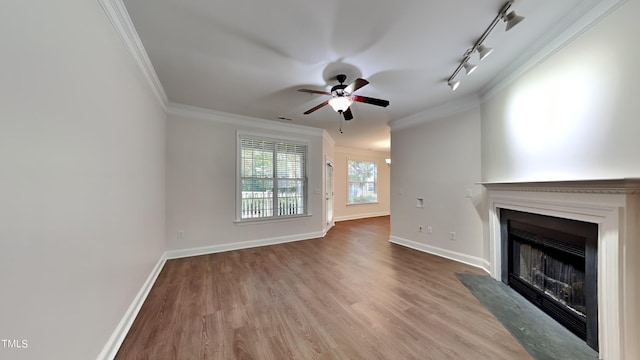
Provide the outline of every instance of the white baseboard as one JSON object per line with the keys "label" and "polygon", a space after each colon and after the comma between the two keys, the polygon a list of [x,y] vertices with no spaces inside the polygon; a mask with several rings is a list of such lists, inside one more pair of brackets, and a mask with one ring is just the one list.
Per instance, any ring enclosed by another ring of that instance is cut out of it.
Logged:
{"label": "white baseboard", "polygon": [[109,360],[114,359],[127,334],[130,329],[142,306],[155,282],[163,267],[166,261],[165,252],[161,257],[152,270],[147,279],[127,310],[111,336],[96,359],[100,360]]}
{"label": "white baseboard", "polygon": [[482,259],[482,264],[481,268],[488,274],[490,274],[491,263],[488,260]]}
{"label": "white baseboard", "polygon": [[389,210],[384,212],[371,213],[363,214],[349,215],[345,216],[335,217],[335,222],[345,221],[352,220],[367,218],[374,217],[387,216],[391,215],[390,214]]}
{"label": "white baseboard", "polygon": [[482,269],[489,273],[489,262],[484,259],[477,257],[445,249],[440,248],[410,240],[394,236],[391,236],[389,240],[390,242],[416,250],[424,252],[445,258],[452,260]]}
{"label": "white baseboard", "polygon": [[193,256],[203,255],[222,252],[252,248],[256,247],[272,245],[298,241],[324,237],[327,232],[322,231],[318,232],[271,238],[222,244],[187,249],[171,250],[165,252],[166,259],[174,259]]}
{"label": "white baseboard", "polygon": [[335,221],[333,221],[329,224],[327,224],[323,231],[323,233],[322,237],[326,236],[326,235],[329,231],[330,230],[335,226]]}

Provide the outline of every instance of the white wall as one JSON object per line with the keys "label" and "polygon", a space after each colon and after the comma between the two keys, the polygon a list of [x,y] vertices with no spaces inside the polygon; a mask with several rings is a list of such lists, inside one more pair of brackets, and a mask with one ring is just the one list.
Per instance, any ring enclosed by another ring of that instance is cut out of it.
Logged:
{"label": "white wall", "polygon": [[[269,128],[246,125],[251,122],[240,116],[209,111],[174,114],[170,111],[167,128],[167,246],[169,250],[181,250],[180,255],[217,251],[249,246],[259,240],[260,244],[322,236],[325,222],[323,210],[324,192],[323,171],[324,166],[322,130],[284,125],[266,120],[256,120],[258,124],[272,124]],[[309,158],[310,162],[308,178],[309,196],[308,210],[313,216],[282,222],[268,222],[245,224],[236,224],[236,130],[250,131],[264,136],[305,141],[309,143]],[[184,239],[177,239],[178,230],[184,233]],[[189,251],[184,250],[205,247],[199,250]],[[296,129],[304,129],[299,132],[292,132]]]}
{"label": "white wall", "polygon": [[97,357],[164,251],[164,159],[165,117],[161,107],[131,59],[97,1],[14,1],[6,4],[0,14],[0,69],[0,245],[0,339],[27,340],[27,349],[8,349],[0,342],[0,359],[91,359]]}
{"label": "white wall", "polygon": [[640,24],[636,16],[640,11],[640,2],[628,1],[620,8],[510,86],[482,105],[483,181],[522,181],[640,177],[640,142],[637,137],[640,132],[640,100],[640,70],[637,63],[640,52],[633,39],[640,31]]}
{"label": "white wall", "polygon": [[[370,217],[389,215],[390,207],[390,167],[385,163],[385,159],[390,158],[390,153],[367,150],[342,147],[336,147],[334,157],[335,191],[335,220],[339,221]],[[371,161],[377,163],[377,178],[378,202],[374,204],[367,204],[347,205],[348,193],[348,169],[347,160],[366,161]]]}
{"label": "white wall", "polygon": [[[393,241],[476,265],[484,266],[485,250],[481,215],[485,214],[481,204],[482,188],[474,184],[480,180],[481,164],[480,157],[480,109],[476,108],[444,118],[408,127],[399,128],[393,125],[391,134],[392,152],[391,183],[391,237]],[[417,208],[417,198],[424,198],[424,208]],[[456,232],[456,240],[450,240],[451,232]],[[423,233],[418,231],[419,224],[424,227]],[[471,197],[467,197],[468,188],[472,192]],[[431,227],[433,232],[429,235],[427,227]]]}

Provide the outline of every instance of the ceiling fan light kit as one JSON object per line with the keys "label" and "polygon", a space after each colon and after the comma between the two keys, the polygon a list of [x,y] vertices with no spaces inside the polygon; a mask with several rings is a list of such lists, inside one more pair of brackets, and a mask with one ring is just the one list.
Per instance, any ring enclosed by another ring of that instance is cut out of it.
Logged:
{"label": "ceiling fan light kit", "polygon": [[327,105],[329,105],[347,121],[353,119],[353,115],[351,109],[352,102],[360,102],[378,106],[385,107],[389,105],[389,101],[385,100],[363,96],[353,95],[354,92],[370,83],[367,80],[358,78],[348,85],[343,84],[346,80],[346,75],[342,74],[336,76],[336,80],[340,83],[332,87],[331,92],[307,89],[298,89],[299,92],[314,94],[327,95],[332,98],[304,112],[305,115],[309,114]]}
{"label": "ceiling fan light kit", "polygon": [[329,104],[333,109],[335,111],[339,113],[341,113],[345,111],[350,107],[353,102],[350,97],[346,96],[337,96],[339,97],[334,97],[329,100]]}
{"label": "ceiling fan light kit", "polygon": [[493,49],[484,45],[483,43],[496,26],[502,19],[506,24],[506,32],[522,21],[524,17],[516,15],[515,11],[510,10],[515,0],[510,0],[504,4],[494,19],[472,47],[466,50],[461,61],[453,73],[447,80],[447,84],[454,92],[458,87],[461,81],[454,81],[455,78],[464,67],[466,75],[470,75],[477,67],[477,65],[472,65],[469,61],[473,53],[477,52],[479,55],[479,59],[482,60],[488,56],[493,50]]}

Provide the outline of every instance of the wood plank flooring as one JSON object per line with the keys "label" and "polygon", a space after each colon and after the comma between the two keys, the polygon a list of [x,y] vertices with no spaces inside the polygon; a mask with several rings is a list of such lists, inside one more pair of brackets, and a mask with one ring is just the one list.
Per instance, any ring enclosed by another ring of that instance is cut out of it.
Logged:
{"label": "wood plank flooring", "polygon": [[336,223],[325,238],[167,261],[115,359],[460,359],[532,359],[525,350],[455,277],[454,272],[483,273],[472,267],[389,243],[389,216]]}

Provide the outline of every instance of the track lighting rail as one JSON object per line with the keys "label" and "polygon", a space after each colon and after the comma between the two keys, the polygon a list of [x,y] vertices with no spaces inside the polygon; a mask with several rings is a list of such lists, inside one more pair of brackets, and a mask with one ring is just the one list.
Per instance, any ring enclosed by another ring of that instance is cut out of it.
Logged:
{"label": "track lighting rail", "polygon": [[447,83],[454,91],[459,85],[461,81],[454,81],[455,78],[464,67],[467,75],[471,74],[476,68],[476,65],[474,65],[469,62],[473,53],[478,52],[481,60],[485,58],[493,49],[487,47],[483,45],[484,42],[489,35],[494,29],[501,19],[507,23],[506,30],[507,31],[524,19],[523,17],[516,15],[514,11],[509,12],[515,0],[510,0],[505,3],[491,23],[474,44],[471,48],[467,49],[464,53],[462,59],[457,67],[450,77],[447,79]]}

